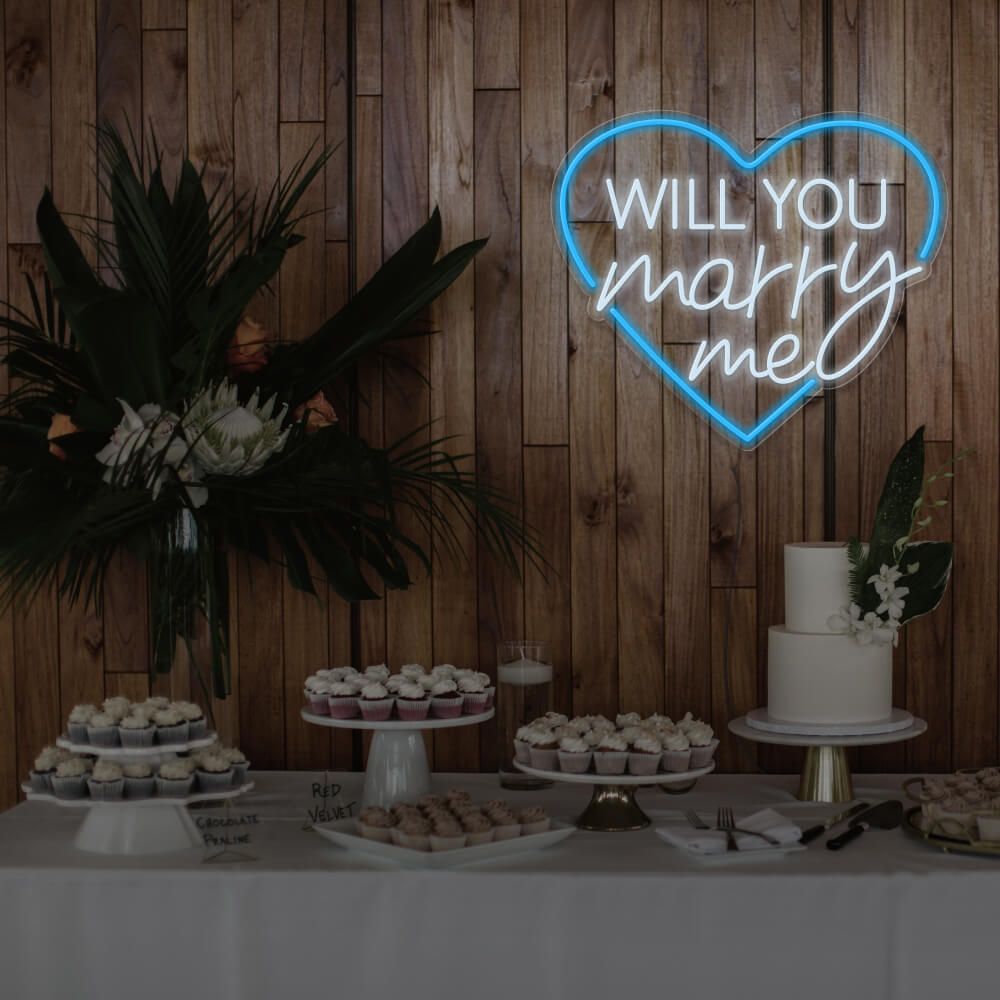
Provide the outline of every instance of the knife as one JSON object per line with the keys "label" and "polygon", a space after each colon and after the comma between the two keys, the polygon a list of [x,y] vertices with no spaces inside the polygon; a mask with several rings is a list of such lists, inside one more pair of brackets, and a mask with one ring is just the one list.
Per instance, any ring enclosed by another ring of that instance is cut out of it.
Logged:
{"label": "knife", "polygon": [[902,819],[903,809],[902,802],[898,800],[890,800],[874,806],[853,818],[848,830],[826,842],[827,849],[838,850],[870,828],[887,829],[893,829],[899,826]]}
{"label": "knife", "polygon": [[860,802],[849,808],[835,815],[824,822],[811,827],[804,831],[800,837],[800,843],[808,843],[820,836],[833,826],[869,808],[870,804],[866,802]]}

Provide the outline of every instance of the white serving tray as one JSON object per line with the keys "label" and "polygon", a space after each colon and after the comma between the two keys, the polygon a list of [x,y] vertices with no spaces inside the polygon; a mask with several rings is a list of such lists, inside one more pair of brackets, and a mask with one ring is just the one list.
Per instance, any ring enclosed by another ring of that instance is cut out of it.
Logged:
{"label": "white serving tray", "polygon": [[150,796],[142,798],[125,798],[109,800],[97,800],[86,797],[77,799],[61,798],[51,793],[38,792],[31,789],[30,784],[24,783],[21,787],[29,800],[46,802],[65,808],[89,808],[130,809],[134,807],[153,808],[178,807],[202,802],[221,801],[242,796],[255,788],[253,780],[228,789],[210,792],[197,792],[184,796]]}
{"label": "white serving tray", "polygon": [[674,824],[655,827],[655,833],[659,838],[676,850],[679,856],[691,859],[703,866],[712,867],[754,862],[779,860],[790,854],[798,853],[807,850],[807,845],[798,843],[747,850],[725,851],[714,853],[701,853],[693,851],[672,840],[670,836],[672,828],[689,830],[690,828],[683,820],[679,820]]}
{"label": "white serving tray", "polygon": [[575,833],[576,826],[552,820],[550,831],[534,834],[522,835],[516,838],[447,851],[422,851],[364,838],[357,831],[357,819],[350,818],[312,827],[322,837],[348,850],[413,868],[435,869],[448,868],[488,861],[551,846]]}
{"label": "white serving tray", "polygon": [[147,747],[99,746],[88,743],[75,743],[65,733],[56,740],[56,745],[75,753],[115,760],[122,759],[145,759],[180,753],[212,745],[217,740],[217,734],[213,731],[198,739],[175,743],[157,744]]}

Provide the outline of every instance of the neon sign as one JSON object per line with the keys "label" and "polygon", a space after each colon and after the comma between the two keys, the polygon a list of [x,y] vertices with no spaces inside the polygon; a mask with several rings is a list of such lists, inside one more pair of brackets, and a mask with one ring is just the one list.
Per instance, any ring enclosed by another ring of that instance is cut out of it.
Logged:
{"label": "neon sign", "polygon": [[[565,157],[553,189],[554,224],[572,272],[589,296],[593,313],[605,319],[698,411],[743,447],[753,448],[811,396],[849,381],[873,360],[889,338],[907,285],[926,276],[943,232],[946,215],[945,190],[934,162],[912,139],[888,123],[860,116],[827,116],[794,124],[747,155],[720,132],[703,122],[673,113],[651,113],[609,122],[582,139]],[[700,139],[728,165],[724,175],[707,181],[664,163],[661,177],[602,177],[599,188],[626,256],[597,267],[585,258],[571,220],[571,201],[586,161],[610,142],[616,147],[649,133]],[[923,183],[909,186],[923,195],[927,218],[911,251],[884,244],[902,229],[900,203],[885,178],[863,186],[857,177],[803,176],[780,166],[794,145],[844,131],[877,138],[903,151]],[[649,337],[636,311],[645,304],[715,317],[727,314],[758,323],[761,298],[782,303],[778,311],[791,326],[801,327],[808,291],[822,286],[821,278],[832,283],[837,303],[820,338],[808,347],[794,329],[757,330],[754,343],[737,345],[726,335],[701,340],[685,370],[663,355],[658,336]],[[782,398],[765,413],[741,422],[694,384],[706,373],[717,379],[744,378],[777,387]],[[700,261],[670,265],[671,251],[692,235],[701,233],[712,249]],[[761,184],[755,205],[758,232],[745,216],[747,199],[730,188],[745,173]],[[840,257],[826,260],[810,247],[809,234],[831,231],[837,232]]]}

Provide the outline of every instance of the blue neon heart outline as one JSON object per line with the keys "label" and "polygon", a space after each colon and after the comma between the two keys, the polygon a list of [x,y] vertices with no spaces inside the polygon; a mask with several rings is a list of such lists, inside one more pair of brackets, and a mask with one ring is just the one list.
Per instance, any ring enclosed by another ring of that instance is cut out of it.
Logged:
{"label": "blue neon heart outline", "polygon": [[[554,183],[556,231],[570,266],[588,293],[597,289],[598,280],[590,270],[573,235],[569,219],[569,196],[573,176],[589,155],[601,145],[621,134],[647,128],[684,131],[698,135],[719,149],[734,165],[747,172],[752,172],[790,143],[813,133],[838,130],[853,130],[873,132],[897,144],[916,160],[921,168],[927,187],[930,219],[915,256],[921,261],[930,260],[939,245],[944,227],[944,192],[939,173],[931,158],[911,139],[889,123],[863,116],[827,115],[792,125],[762,145],[752,159],[743,155],[738,146],[722,133],[695,119],[673,114],[667,117],[661,112],[654,115],[646,114],[610,122],[587,135],[567,154]],[[636,349],[691,403],[713,423],[745,446],[756,447],[764,433],[774,430],[781,419],[788,416],[813,393],[822,391],[817,379],[810,378],[779,402],[750,428],[743,428],[702,394],[653,348],[631,320],[615,305],[606,311]]]}

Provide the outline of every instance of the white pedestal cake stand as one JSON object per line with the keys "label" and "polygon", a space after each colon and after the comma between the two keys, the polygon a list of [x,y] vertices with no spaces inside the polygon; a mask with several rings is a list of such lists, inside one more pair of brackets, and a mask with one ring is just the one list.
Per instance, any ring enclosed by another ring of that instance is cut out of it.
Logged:
{"label": "white pedestal cake stand", "polygon": [[620,775],[606,775],[590,772],[579,774],[538,769],[515,760],[514,765],[524,773],[553,781],[594,786],[591,801],[575,822],[578,828],[603,832],[617,832],[639,830],[649,825],[651,821],[635,801],[635,792],[638,787],[687,783],[692,787],[696,779],[715,770],[714,762],[705,767],[681,772],[658,772],[650,776]]}
{"label": "white pedestal cake stand", "polygon": [[253,789],[253,782],[246,782],[240,786],[222,791],[196,793],[183,797],[154,797],[131,800],[96,801],[88,798],[68,799],[34,791],[26,784],[22,786],[29,800],[45,801],[66,808],[87,808],[88,812],[74,839],[74,846],[85,852],[120,855],[133,855],[169,852],[202,846],[203,840],[186,808],[189,804],[214,801],[223,801],[240,796]]}
{"label": "white pedestal cake stand", "polygon": [[[851,776],[846,757],[846,748],[891,744],[908,740],[924,734],[928,727],[924,720],[913,717],[909,725],[889,731],[846,734],[837,735],[835,730],[842,727],[828,727],[826,732],[814,735],[774,731],[760,728],[760,722],[768,723],[766,715],[759,708],[753,713],[757,721],[757,726],[748,724],[747,715],[731,720],[727,728],[736,735],[751,741],[775,745],[805,747],[807,751],[801,775],[797,798],[803,801],[846,802],[854,798]],[[903,712],[897,709],[894,714]]]}
{"label": "white pedestal cake stand", "polygon": [[373,805],[387,808],[396,801],[412,801],[430,791],[430,774],[422,734],[424,730],[446,729],[479,724],[493,717],[495,713],[493,708],[475,715],[462,715],[452,719],[428,718],[422,721],[407,721],[396,719],[380,722],[370,722],[360,718],[340,719],[314,714],[304,707],[301,711],[302,718],[311,724],[335,728],[373,731],[373,737],[369,752],[361,803],[362,808]]}

